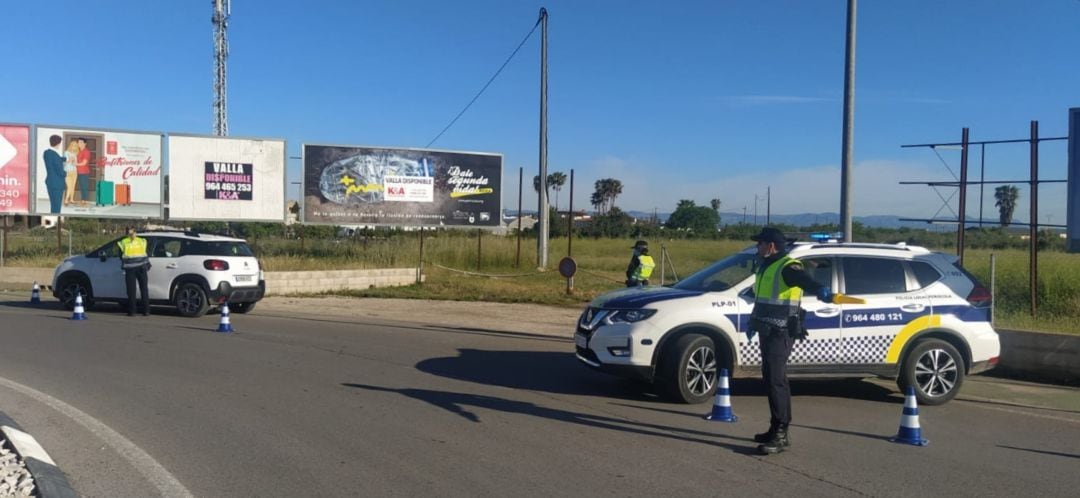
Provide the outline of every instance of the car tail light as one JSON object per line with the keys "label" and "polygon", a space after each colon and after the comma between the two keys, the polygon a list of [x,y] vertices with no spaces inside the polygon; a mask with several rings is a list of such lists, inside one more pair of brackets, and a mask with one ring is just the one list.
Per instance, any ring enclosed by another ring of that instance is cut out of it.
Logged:
{"label": "car tail light", "polygon": [[992,294],[987,288],[977,283],[975,286],[966,298],[969,303],[976,307],[988,307],[992,302]]}
{"label": "car tail light", "polygon": [[208,260],[204,260],[203,264],[204,268],[208,270],[219,271],[225,271],[229,269],[229,265],[225,260],[210,259]]}

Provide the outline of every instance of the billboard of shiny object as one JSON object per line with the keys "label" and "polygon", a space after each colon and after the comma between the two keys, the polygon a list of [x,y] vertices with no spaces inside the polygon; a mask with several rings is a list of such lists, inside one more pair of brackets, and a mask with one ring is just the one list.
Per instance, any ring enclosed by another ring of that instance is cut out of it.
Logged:
{"label": "billboard of shiny object", "polygon": [[35,136],[35,191],[33,212],[40,215],[58,215],[80,217],[161,218],[163,214],[162,134],[154,132],[122,131],[101,129],[89,129],[54,126],[37,126]]}
{"label": "billboard of shiny object", "polygon": [[285,218],[285,183],[286,145],[285,140],[187,135],[170,133],[168,137],[169,175],[169,219],[187,220],[284,222]]}
{"label": "billboard of shiny object", "polygon": [[31,196],[30,165],[30,127],[26,125],[8,125],[0,124],[0,214],[8,215],[29,213],[29,200]]}
{"label": "billboard of shiny object", "polygon": [[432,150],[345,146],[303,145],[304,193],[303,218],[305,222],[345,225],[447,226],[496,227],[501,223],[501,202],[502,156],[498,154]]}

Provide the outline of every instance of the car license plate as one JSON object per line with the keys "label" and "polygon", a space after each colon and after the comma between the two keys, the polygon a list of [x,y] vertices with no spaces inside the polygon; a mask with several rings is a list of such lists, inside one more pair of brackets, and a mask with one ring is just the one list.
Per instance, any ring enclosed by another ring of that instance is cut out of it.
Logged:
{"label": "car license plate", "polygon": [[575,334],[575,342],[576,346],[583,349],[587,349],[588,342],[588,338],[583,335]]}
{"label": "car license plate", "polygon": [[236,275],[235,278],[237,282],[251,282],[254,276],[250,275]]}

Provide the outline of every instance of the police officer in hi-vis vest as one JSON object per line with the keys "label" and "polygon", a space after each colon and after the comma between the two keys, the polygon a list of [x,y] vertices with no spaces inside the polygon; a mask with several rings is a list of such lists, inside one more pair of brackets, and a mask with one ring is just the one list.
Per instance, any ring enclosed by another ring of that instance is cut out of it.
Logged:
{"label": "police officer in hi-vis vest", "polygon": [[633,250],[632,256],[626,271],[626,283],[627,287],[632,287],[645,286],[649,285],[648,279],[655,267],[654,259],[648,255],[648,245],[646,241],[642,240],[638,240],[632,248]]}
{"label": "police officer in hi-vis vest", "polygon": [[760,233],[750,238],[757,243],[757,255],[763,259],[757,272],[754,287],[755,301],[749,323],[749,334],[759,334],[763,379],[766,385],[770,411],[770,425],[768,431],[754,436],[754,441],[760,443],[758,450],[763,454],[771,454],[785,451],[790,445],[788,427],[791,421],[791,394],[786,372],[787,363],[795,340],[805,338],[804,313],[800,306],[803,290],[816,294],[819,300],[831,303],[833,295],[830,288],[817,282],[803,268],[801,263],[787,255],[788,240],[781,231],[772,227],[764,227]]}
{"label": "police officer in hi-vis vest", "polygon": [[135,287],[137,281],[141,297],[141,307],[143,316],[149,316],[148,278],[147,273],[150,267],[150,263],[147,253],[147,240],[137,236],[135,227],[129,227],[127,231],[128,236],[118,242],[121,253],[121,262],[125,275],[126,288],[128,299],[128,316],[133,316],[136,311]]}

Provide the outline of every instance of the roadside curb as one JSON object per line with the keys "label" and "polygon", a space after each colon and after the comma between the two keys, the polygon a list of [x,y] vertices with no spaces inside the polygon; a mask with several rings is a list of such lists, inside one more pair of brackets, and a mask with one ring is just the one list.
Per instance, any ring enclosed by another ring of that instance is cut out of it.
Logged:
{"label": "roadside curb", "polygon": [[78,494],[73,490],[64,473],[31,435],[21,430],[16,423],[0,411],[0,431],[26,465],[27,470],[33,479],[37,496],[44,498],[77,498]]}

